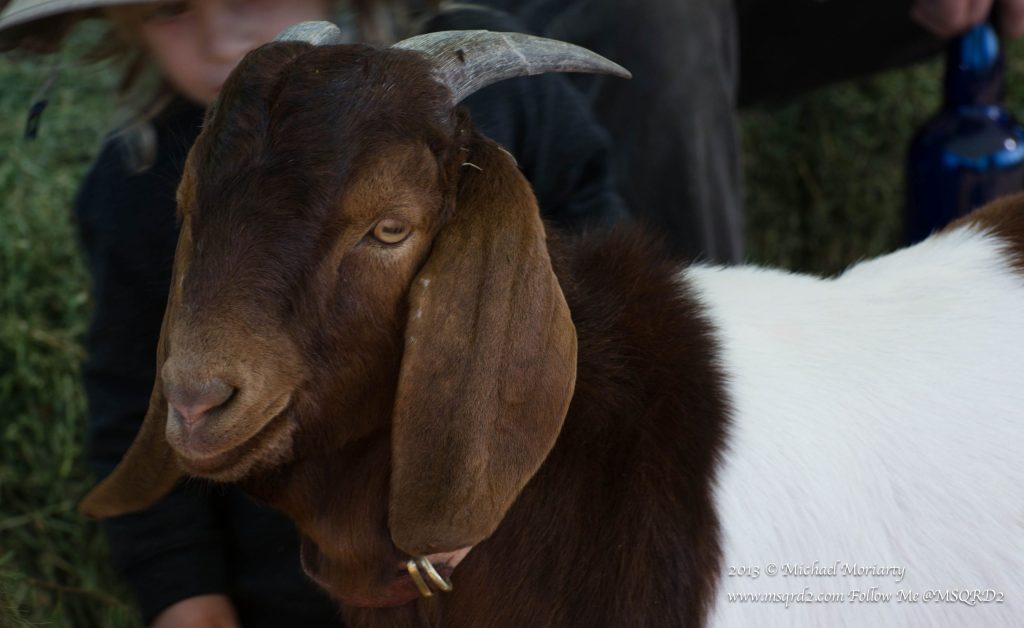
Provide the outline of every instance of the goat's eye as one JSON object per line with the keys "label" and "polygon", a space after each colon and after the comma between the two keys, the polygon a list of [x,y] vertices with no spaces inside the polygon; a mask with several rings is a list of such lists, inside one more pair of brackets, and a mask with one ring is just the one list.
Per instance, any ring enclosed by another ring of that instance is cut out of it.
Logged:
{"label": "goat's eye", "polygon": [[373,230],[373,237],[382,243],[391,245],[399,243],[406,239],[411,231],[410,225],[403,221],[389,218],[385,218],[376,224]]}

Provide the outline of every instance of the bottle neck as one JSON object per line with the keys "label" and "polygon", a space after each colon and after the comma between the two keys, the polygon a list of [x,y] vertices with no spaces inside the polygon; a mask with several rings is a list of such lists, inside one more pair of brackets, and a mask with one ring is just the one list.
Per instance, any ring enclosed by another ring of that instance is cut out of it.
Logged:
{"label": "bottle neck", "polygon": [[1001,43],[991,25],[986,22],[977,26],[951,42],[947,55],[945,82],[945,104],[947,108],[956,108],[966,106],[1000,105],[1003,101],[1005,94],[1005,64]]}

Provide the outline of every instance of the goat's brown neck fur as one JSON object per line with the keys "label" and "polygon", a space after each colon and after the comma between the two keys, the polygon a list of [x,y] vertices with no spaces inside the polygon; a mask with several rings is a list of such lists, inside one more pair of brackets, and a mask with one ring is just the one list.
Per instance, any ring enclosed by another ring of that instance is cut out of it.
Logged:
{"label": "goat's brown neck fur", "polygon": [[944,231],[950,231],[969,226],[992,234],[1000,238],[1005,242],[1004,249],[1014,267],[1019,273],[1024,274],[1024,206],[1024,194],[1016,194],[1001,198],[953,222]]}
{"label": "goat's brown neck fur", "polygon": [[[492,537],[477,546],[454,572],[455,592],[394,609],[346,609],[352,626],[420,626],[442,617],[442,626],[691,626],[702,625],[719,568],[718,526],[711,499],[711,486],[727,423],[722,376],[712,358],[715,351],[710,328],[696,302],[678,282],[678,263],[651,253],[654,243],[635,233],[624,231],[567,242],[551,238],[553,261],[571,307],[578,334],[579,361],[576,393],[557,446]],[[370,570],[389,551],[373,541],[377,526],[386,525],[388,434],[378,433],[331,457],[307,461],[288,476],[287,489],[265,497],[294,518],[305,534],[347,552],[353,571]]]}

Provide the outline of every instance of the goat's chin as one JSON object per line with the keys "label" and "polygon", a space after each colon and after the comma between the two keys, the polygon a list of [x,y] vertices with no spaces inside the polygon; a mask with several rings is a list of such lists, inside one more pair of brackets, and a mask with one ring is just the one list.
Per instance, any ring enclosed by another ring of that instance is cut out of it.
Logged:
{"label": "goat's chin", "polygon": [[191,475],[219,482],[235,482],[257,473],[269,471],[292,460],[295,423],[284,411],[275,416],[256,434],[243,442],[224,451],[210,456],[199,455],[186,448],[175,448],[178,461],[182,469]]}

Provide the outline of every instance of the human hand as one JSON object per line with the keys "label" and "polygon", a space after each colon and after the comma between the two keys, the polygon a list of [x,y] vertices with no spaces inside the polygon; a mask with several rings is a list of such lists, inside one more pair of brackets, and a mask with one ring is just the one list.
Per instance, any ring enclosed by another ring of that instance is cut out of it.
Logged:
{"label": "human hand", "polygon": [[230,600],[227,596],[218,594],[196,596],[184,599],[170,606],[160,613],[151,624],[151,628],[239,628],[239,623]]}
{"label": "human hand", "polygon": [[[911,18],[921,26],[935,35],[945,38],[956,36],[986,19],[992,9],[993,0],[915,0],[911,9]],[[1012,39],[1024,35],[1024,0],[997,0],[998,28],[1003,35]]]}

